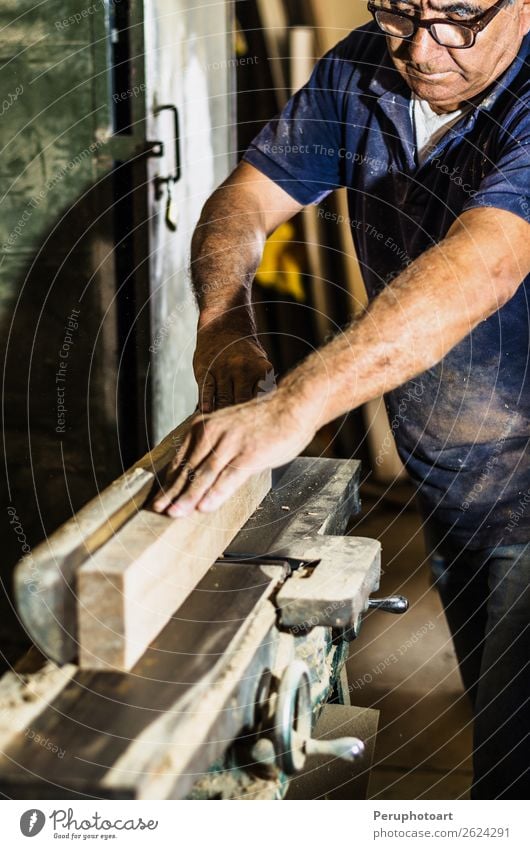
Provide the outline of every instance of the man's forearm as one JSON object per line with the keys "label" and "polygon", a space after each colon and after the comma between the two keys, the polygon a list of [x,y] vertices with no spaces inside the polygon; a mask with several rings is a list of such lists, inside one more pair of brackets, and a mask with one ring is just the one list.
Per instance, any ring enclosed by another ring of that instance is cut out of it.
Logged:
{"label": "man's forearm", "polygon": [[192,283],[200,311],[200,324],[222,316],[225,323],[255,327],[251,301],[252,282],[261,260],[266,236],[263,229],[259,213],[249,196],[237,192],[229,188],[222,187],[214,193],[205,206],[192,240],[191,261]]}
{"label": "man's forearm", "polygon": [[192,241],[192,281],[200,312],[193,367],[199,390],[199,411],[203,413],[250,401],[273,370],[256,326],[252,301],[252,283],[261,259],[266,239],[279,225],[302,207],[272,181],[248,163],[242,162],[206,203]]}
{"label": "man's forearm", "polygon": [[513,292],[513,281],[503,277],[501,262],[493,275],[485,260],[487,253],[483,247],[471,247],[463,236],[453,236],[422,255],[373,301],[364,314],[330,343],[313,354],[281,382],[279,388],[287,403],[299,402],[304,414],[313,415],[317,428],[350,410],[401,385],[436,364],[481,321],[500,308]]}

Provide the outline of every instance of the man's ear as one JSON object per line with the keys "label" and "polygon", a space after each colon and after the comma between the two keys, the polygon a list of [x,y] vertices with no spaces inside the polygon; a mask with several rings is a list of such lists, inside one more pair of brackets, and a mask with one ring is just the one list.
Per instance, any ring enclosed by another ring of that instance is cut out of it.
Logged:
{"label": "man's ear", "polygon": [[520,33],[521,37],[525,36],[530,30],[530,0],[523,0],[523,3],[521,11],[520,29]]}

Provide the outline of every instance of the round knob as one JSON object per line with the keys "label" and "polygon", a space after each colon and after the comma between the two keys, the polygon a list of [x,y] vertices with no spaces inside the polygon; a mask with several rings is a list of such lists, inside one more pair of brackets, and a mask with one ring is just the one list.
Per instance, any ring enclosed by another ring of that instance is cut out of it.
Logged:
{"label": "round knob", "polygon": [[273,738],[278,766],[288,775],[292,775],[302,770],[308,757],[314,755],[329,756],[352,762],[363,755],[365,748],[364,743],[356,738],[349,737],[332,740],[316,740],[311,737],[312,725],[312,712],[310,674],[307,666],[304,662],[296,660],[288,667],[283,676],[279,687],[276,708]]}
{"label": "round knob", "polygon": [[378,599],[369,599],[368,604],[368,609],[379,609],[385,612],[400,614],[404,613],[408,610],[409,604],[408,599],[403,596],[399,595],[390,597]]}

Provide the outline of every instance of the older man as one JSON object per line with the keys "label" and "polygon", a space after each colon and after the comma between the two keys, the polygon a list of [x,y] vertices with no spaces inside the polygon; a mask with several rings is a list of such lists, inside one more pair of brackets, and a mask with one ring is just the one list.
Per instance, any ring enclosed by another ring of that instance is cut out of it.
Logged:
{"label": "older man", "polygon": [[[259,134],[230,178],[209,198],[193,240],[193,284],[201,307],[195,365],[202,412],[176,458],[154,508],[176,517],[194,510],[213,511],[255,470],[279,466],[299,454],[322,425],[382,393],[399,426],[395,432],[398,449],[417,488],[431,560],[453,635],[463,679],[475,709],[473,798],[516,798],[529,791],[528,702],[530,530],[529,399],[530,189],[530,0],[382,0],[367,5],[375,21],[353,32],[319,61],[309,82]],[[268,235],[305,205],[317,203],[340,185],[348,188],[352,233],[371,303],[365,313],[283,379],[275,392],[253,399],[255,388],[270,366],[257,338],[252,315],[250,287]]]}

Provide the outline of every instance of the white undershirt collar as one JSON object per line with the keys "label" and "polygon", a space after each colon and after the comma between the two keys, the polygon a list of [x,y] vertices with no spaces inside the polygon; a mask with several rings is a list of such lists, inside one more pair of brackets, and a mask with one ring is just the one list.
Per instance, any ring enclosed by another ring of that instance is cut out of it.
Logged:
{"label": "white undershirt collar", "polygon": [[428,102],[419,98],[412,92],[410,103],[410,113],[415,135],[416,153],[418,164],[421,165],[448,130],[466,113],[474,107],[472,103],[466,104],[462,107],[450,113],[437,114],[430,106]]}

